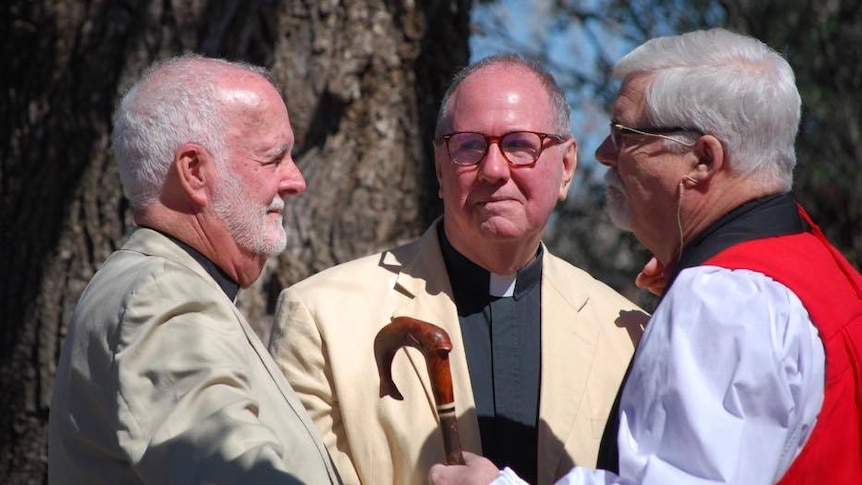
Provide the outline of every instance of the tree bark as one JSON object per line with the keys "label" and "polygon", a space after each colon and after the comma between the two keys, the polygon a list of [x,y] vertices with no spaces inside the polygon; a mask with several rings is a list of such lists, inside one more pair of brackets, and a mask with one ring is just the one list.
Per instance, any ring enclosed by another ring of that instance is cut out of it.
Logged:
{"label": "tree bark", "polygon": [[287,251],[269,265],[256,285],[241,293],[240,306],[266,339],[275,298],[281,288],[331,265],[413,238],[439,213],[430,144],[437,104],[454,70],[468,61],[467,32],[470,0],[428,1],[357,0],[327,1],[228,0],[208,2],[198,0],[44,1],[8,0],[0,8],[0,48],[8,65],[0,83],[0,236],[3,246],[0,264],[3,324],[0,342],[0,406],[6,411],[0,418],[0,483],[40,484],[48,482],[46,430],[55,364],[76,300],[99,265],[124,239],[133,224],[109,149],[110,118],[123,89],[153,61],[187,51],[270,66],[283,90],[297,140],[294,155],[308,182],[308,194],[289,202]]}

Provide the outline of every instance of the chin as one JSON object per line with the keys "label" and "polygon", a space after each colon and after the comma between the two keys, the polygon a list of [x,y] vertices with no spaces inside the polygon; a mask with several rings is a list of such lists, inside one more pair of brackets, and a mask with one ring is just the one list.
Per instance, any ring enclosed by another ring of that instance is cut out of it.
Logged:
{"label": "chin", "polygon": [[275,256],[281,253],[285,250],[287,241],[286,234],[282,228],[279,234],[273,234],[273,236],[266,241],[265,246],[265,253],[271,256]]}
{"label": "chin", "polygon": [[612,223],[620,229],[622,230],[631,232],[633,230],[632,217],[631,212],[627,206],[621,206],[616,203],[609,200],[606,207],[606,211]]}
{"label": "chin", "polygon": [[266,254],[268,256],[277,256],[281,254],[285,249],[286,245],[282,244],[282,245],[268,247],[267,250],[262,253],[262,254]]}
{"label": "chin", "polygon": [[500,220],[488,220],[483,222],[479,226],[479,233],[486,239],[499,241],[520,240],[524,238],[528,231],[522,225],[514,223],[508,220],[498,221]]}
{"label": "chin", "polygon": [[266,228],[263,228],[256,238],[248,241],[247,249],[257,254],[271,256],[275,256],[283,252],[286,247],[286,234],[283,228],[279,226],[277,229],[271,228],[266,232]]}

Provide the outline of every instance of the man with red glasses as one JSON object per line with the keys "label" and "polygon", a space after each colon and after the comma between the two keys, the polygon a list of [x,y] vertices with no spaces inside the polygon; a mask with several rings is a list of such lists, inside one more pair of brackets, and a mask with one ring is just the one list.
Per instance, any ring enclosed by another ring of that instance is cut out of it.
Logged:
{"label": "man with red glasses", "polygon": [[595,466],[605,424],[646,315],[630,302],[588,274],[551,255],[541,242],[542,233],[557,202],[565,199],[575,169],[577,145],[569,130],[569,106],[553,78],[542,68],[513,55],[491,57],[469,67],[457,76],[442,102],[434,145],[436,171],[445,215],[414,243],[332,268],[286,289],[280,297],[270,348],[321,431],[345,483],[375,485],[425,484],[430,466],[446,458],[423,358],[411,348],[393,360],[394,379],[406,399],[380,398],[373,349],[374,335],[394,317],[407,316],[434,323],[449,332],[453,345],[450,358],[461,439],[465,449],[485,454],[542,484],[550,484],[575,464]]}
{"label": "man with red glasses", "polygon": [[[611,134],[596,151],[597,158],[609,168],[606,178],[609,215],[618,226],[631,231],[656,256],[642,280],[664,286],[661,299],[638,348],[624,386],[619,410],[618,465],[612,472],[575,468],[557,484],[620,484],[633,485],[707,484],[783,485],[821,483],[862,484],[862,277],[824,237],[790,193],[801,102],[790,66],[778,53],[756,39],[717,29],[650,40],[620,60],[613,73],[623,81],[612,110]],[[468,454],[466,467],[435,466],[430,473],[433,484],[523,484],[509,469],[501,472],[485,459]]]}

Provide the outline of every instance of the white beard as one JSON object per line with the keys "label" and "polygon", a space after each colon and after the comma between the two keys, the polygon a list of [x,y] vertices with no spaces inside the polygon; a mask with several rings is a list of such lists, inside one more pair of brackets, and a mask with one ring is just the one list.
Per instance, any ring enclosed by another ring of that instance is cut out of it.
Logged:
{"label": "white beard", "polygon": [[604,176],[604,180],[607,186],[605,194],[606,210],[613,224],[625,231],[632,231],[633,226],[632,221],[633,216],[630,204],[623,188],[622,182],[615,171],[608,169]]}
{"label": "white beard", "polygon": [[284,202],[278,195],[266,206],[258,206],[246,196],[238,180],[231,173],[223,173],[221,178],[223,182],[215,188],[213,207],[214,212],[222,219],[233,238],[240,247],[258,254],[276,255],[282,252],[286,246],[286,234],[283,225],[283,216],[273,217],[268,211],[273,210],[283,211]]}

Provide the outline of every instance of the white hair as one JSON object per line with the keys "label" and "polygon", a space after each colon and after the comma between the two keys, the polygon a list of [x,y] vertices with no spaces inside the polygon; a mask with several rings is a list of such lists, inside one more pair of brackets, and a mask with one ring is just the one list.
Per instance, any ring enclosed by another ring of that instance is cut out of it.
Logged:
{"label": "white hair", "polygon": [[658,126],[678,126],[713,135],[721,141],[729,156],[731,170],[766,187],[775,187],[782,191],[790,191],[796,159],[794,144],[800,120],[801,102],[791,67],[781,55],[759,40],[722,29],[711,29],[650,40],[633,50],[616,64],[612,75],[620,79],[639,72],[649,74],[645,94],[646,113],[650,122]]}
{"label": "white hair", "polygon": [[150,67],[140,80],[135,83],[125,95],[115,114],[113,124],[113,149],[125,195],[134,209],[140,209],[157,202],[177,147],[184,143],[196,143],[209,150],[223,171],[226,153],[224,135],[230,122],[225,115],[217,86],[224,78],[224,68],[237,68],[261,75],[272,83],[269,72],[260,67],[190,54],[173,58]]}

